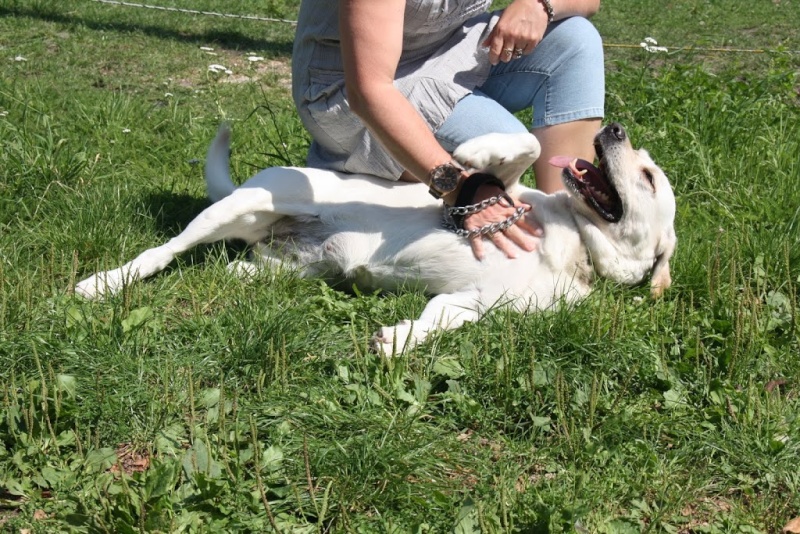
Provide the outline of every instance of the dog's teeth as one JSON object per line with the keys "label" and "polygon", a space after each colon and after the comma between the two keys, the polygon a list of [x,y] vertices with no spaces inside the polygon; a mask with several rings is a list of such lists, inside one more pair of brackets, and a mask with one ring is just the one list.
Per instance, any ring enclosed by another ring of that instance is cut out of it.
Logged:
{"label": "dog's teeth", "polygon": [[592,183],[588,183],[588,188],[592,196],[598,202],[602,204],[611,204],[610,198],[606,191],[599,189]]}
{"label": "dog's teeth", "polygon": [[569,167],[571,172],[577,177],[581,177],[587,173],[587,169],[580,170],[577,168],[577,164],[578,160],[577,157],[570,162]]}

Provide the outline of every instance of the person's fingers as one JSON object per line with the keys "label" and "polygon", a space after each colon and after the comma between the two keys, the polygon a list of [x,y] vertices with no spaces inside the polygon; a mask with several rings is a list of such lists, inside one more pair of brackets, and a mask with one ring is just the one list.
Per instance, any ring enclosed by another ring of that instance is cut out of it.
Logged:
{"label": "person's fingers", "polygon": [[470,239],[470,244],[475,258],[480,261],[483,260],[485,255],[482,236],[478,235]]}
{"label": "person's fingers", "polygon": [[500,59],[502,62],[507,63],[514,59],[515,59],[515,46],[505,41],[503,47],[502,53]]}
{"label": "person's fingers", "polygon": [[502,39],[497,39],[497,28],[495,27],[490,33],[488,37],[483,41],[482,46],[488,49],[490,64],[496,65],[503,47],[502,46]]}
{"label": "person's fingers", "polygon": [[528,3],[518,3],[514,2],[502,11],[498,21],[483,44],[490,52],[490,63],[495,66],[499,61],[506,62],[520,58],[524,55],[531,53],[541,40],[547,28],[547,13],[538,6],[532,6]]}
{"label": "person's fingers", "polygon": [[495,27],[490,33],[488,37],[483,41],[482,45],[488,49],[490,62],[493,66],[497,64],[503,48],[503,40],[498,36],[497,27]]}
{"label": "person's fingers", "polygon": [[[536,237],[542,237],[544,234],[543,228],[535,216],[527,215],[519,219],[516,224],[526,232]],[[526,207],[526,211],[530,212],[532,208],[526,204],[522,205]]]}
{"label": "person's fingers", "polygon": [[483,46],[487,47],[489,51],[489,59],[491,64],[496,65],[499,61],[508,62],[519,57],[523,53],[525,48],[521,45],[516,45],[513,39],[501,36],[496,26],[488,38],[483,42]]}
{"label": "person's fingers", "polygon": [[497,248],[503,252],[507,258],[512,259],[516,259],[518,250],[514,245],[505,235],[503,232],[497,232],[489,236],[491,240]]}
{"label": "person's fingers", "polygon": [[[482,260],[485,256],[484,238],[488,238],[495,246],[509,258],[517,258],[520,249],[529,252],[535,250],[538,244],[537,238],[543,236],[543,230],[534,217],[521,217],[512,225],[501,232],[499,231],[484,235],[480,234],[470,239],[473,253],[477,259]],[[464,228],[470,231],[479,229],[491,224],[501,223],[514,215],[519,204],[513,207],[497,204],[468,217],[464,220]],[[520,204],[529,212],[531,207],[526,204]]]}
{"label": "person's fingers", "polygon": [[514,58],[515,48],[513,44],[498,38],[489,50],[490,52],[489,56],[491,65],[495,65],[499,62],[503,62],[506,63],[510,61]]}
{"label": "person's fingers", "polygon": [[543,228],[537,223],[532,223],[528,220],[524,218],[521,218],[516,225],[518,227],[522,229],[526,233],[534,237],[538,238],[543,236],[544,234]]}
{"label": "person's fingers", "polygon": [[529,252],[535,250],[538,241],[529,233],[520,228],[518,225],[513,225],[504,232],[506,239],[523,250]]}

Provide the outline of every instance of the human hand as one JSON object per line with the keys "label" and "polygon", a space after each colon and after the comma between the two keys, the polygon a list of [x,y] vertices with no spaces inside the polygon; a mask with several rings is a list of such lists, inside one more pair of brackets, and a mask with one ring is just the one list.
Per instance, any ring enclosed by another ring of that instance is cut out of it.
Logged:
{"label": "human hand", "polygon": [[497,23],[482,45],[489,48],[490,63],[495,66],[499,61],[508,62],[530,53],[540,42],[548,26],[548,15],[542,3],[538,0],[514,0],[502,13]]}
{"label": "human hand", "polygon": [[[485,256],[485,252],[483,238],[487,237],[510,259],[516,258],[520,249],[529,252],[535,250],[537,243],[536,238],[543,235],[542,228],[533,220],[528,217],[523,216],[514,224],[502,232],[497,232],[484,236],[479,234],[469,239],[475,258],[481,261]],[[499,202],[465,218],[463,222],[463,228],[468,231],[478,229],[489,224],[502,222],[514,215],[517,206],[510,206],[504,202]],[[473,200],[476,204],[484,200],[503,193],[502,189],[494,185],[483,185],[478,190]],[[522,204],[528,212],[531,208],[528,204]]]}

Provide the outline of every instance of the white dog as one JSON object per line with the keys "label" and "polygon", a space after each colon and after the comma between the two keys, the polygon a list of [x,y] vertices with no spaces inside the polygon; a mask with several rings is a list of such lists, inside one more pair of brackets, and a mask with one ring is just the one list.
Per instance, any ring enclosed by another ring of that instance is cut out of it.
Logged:
{"label": "white dog", "polygon": [[179,254],[196,245],[224,239],[240,239],[257,247],[254,261],[235,264],[238,271],[252,272],[263,266],[287,265],[303,275],[353,283],[364,290],[381,289],[392,290],[412,285],[434,295],[418,319],[379,329],[373,340],[375,347],[388,355],[418,343],[435,329],[450,329],[475,320],[494,306],[509,305],[519,310],[546,309],[560,302],[572,302],[586,295],[596,274],[626,285],[639,284],[650,274],[652,296],[658,296],[672,283],[668,263],[677,243],[674,230],[675,200],[666,176],[644,150],[634,150],[623,127],[614,123],[599,131],[595,141],[599,166],[580,160],[553,157],[551,164],[561,167],[566,190],[549,196],[518,184],[519,177],[539,155],[540,146],[532,134],[490,134],[469,141],[457,148],[453,157],[466,167],[480,169],[501,178],[511,196],[533,207],[526,217],[532,217],[544,231],[536,249],[511,260],[491,245],[482,261],[476,260],[467,240],[442,227],[442,207],[420,183],[390,183],[380,179],[306,168],[267,168],[236,189],[229,175],[229,129],[223,125],[211,146],[206,160],[206,178],[209,197],[215,202],[188,225],[182,233],[165,244],[146,251],[120,268],[96,274],[78,283],[75,292],[89,299],[119,291],[126,284],[161,271]]}

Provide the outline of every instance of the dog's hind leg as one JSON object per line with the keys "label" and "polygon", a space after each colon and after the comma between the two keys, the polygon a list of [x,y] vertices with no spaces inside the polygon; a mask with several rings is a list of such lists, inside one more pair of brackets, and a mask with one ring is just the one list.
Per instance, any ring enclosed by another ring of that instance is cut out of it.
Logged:
{"label": "dog's hind leg", "polygon": [[247,259],[241,260],[234,260],[227,267],[229,272],[238,277],[244,279],[252,278],[266,272],[273,274],[279,272],[290,272],[302,277],[307,274],[303,266],[289,259],[287,255],[276,254],[271,245],[262,241],[254,244],[248,254]]}
{"label": "dog's hind leg", "polygon": [[199,244],[210,243],[225,239],[242,239],[251,245],[268,235],[269,227],[283,215],[265,210],[272,206],[272,194],[264,189],[250,188],[245,190],[239,189],[203,211],[177,236],[160,246],[147,250],[131,261],[116,269],[97,273],[77,284],[74,291],[78,294],[90,299],[117,292],[126,284],[152,275],[162,270],[178,255]]}

